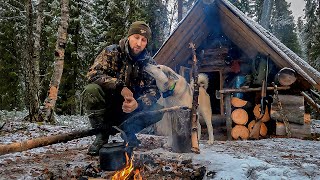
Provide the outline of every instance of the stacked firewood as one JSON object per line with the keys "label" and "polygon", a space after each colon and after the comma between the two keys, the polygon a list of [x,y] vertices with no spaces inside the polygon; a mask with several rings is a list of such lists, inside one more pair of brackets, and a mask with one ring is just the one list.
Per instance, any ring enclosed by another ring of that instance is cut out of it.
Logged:
{"label": "stacked firewood", "polygon": [[[231,131],[231,135],[233,139],[237,140],[239,139],[244,140],[248,139],[251,132],[255,124],[256,120],[260,118],[260,104],[256,105],[253,111],[255,118],[249,122],[249,118],[248,111],[250,111],[251,106],[249,102],[236,97],[232,97],[231,101],[232,107],[233,110],[231,114],[231,118],[233,122],[233,127]],[[267,134],[267,127],[264,123],[270,120],[270,116],[267,112],[260,120],[261,120],[260,136],[265,137]]]}

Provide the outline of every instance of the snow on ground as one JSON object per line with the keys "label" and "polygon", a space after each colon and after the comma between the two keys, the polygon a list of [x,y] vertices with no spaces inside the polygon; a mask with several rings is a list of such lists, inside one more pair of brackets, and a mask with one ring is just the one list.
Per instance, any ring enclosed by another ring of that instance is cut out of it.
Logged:
{"label": "snow on ground", "polygon": [[[320,145],[319,141],[313,140],[305,140],[290,138],[273,138],[251,141],[217,141],[211,146],[207,145],[205,140],[200,141],[201,154],[185,153],[174,153],[162,146],[168,138],[157,136],[140,134],[138,137],[144,146],[135,150],[134,154],[154,154],[169,159],[173,157],[180,158],[187,158],[192,159],[192,163],[196,164],[200,164],[206,167],[206,174],[203,180],[214,179],[233,180],[252,179],[296,179],[300,180],[308,179],[315,180],[320,179]],[[7,154],[0,156],[0,180],[5,179],[48,179],[49,176],[53,179],[71,179],[71,177],[80,177],[77,173],[89,165],[96,166],[99,164],[98,157],[93,157],[86,155],[88,145],[93,142],[94,136],[69,141],[66,143],[59,143],[49,146],[36,148],[22,152]],[[88,127],[86,118],[77,116],[67,117],[58,117],[59,126],[45,125],[34,123],[27,123],[18,118],[16,113],[15,118],[8,118],[4,126],[0,131],[0,143],[5,144],[13,142],[19,142],[27,139],[54,134],[59,134],[68,132],[78,129],[84,129]],[[320,133],[320,120],[312,120],[312,133]],[[146,144],[147,141],[155,141],[150,144]]]}
{"label": "snow on ground", "polygon": [[320,143],[314,141],[310,141],[295,139],[277,138],[279,139],[265,139],[257,141],[242,141],[220,142],[215,143],[214,145],[209,147],[204,145],[201,146],[202,150],[201,154],[194,157],[195,162],[199,161],[201,162],[205,161],[207,164],[207,171],[213,171],[217,173],[214,179],[320,179],[320,155],[318,151],[320,148]]}

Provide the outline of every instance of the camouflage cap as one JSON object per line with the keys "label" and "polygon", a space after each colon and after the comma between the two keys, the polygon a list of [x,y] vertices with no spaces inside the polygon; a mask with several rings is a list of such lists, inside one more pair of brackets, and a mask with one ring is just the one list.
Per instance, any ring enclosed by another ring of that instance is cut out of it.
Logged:
{"label": "camouflage cap", "polygon": [[132,35],[133,34],[139,34],[146,37],[149,40],[151,37],[151,30],[149,26],[143,21],[135,21],[137,22],[133,22],[130,26],[129,30],[128,31],[128,36]]}

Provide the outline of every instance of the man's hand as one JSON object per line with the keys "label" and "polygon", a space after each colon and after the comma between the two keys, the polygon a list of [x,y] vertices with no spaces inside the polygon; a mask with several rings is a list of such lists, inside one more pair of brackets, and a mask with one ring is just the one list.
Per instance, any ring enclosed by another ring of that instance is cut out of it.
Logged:
{"label": "man's hand", "polygon": [[130,89],[126,88],[128,87],[123,87],[122,92],[121,90],[121,94],[124,98],[129,97],[133,97],[133,94]]}
{"label": "man's hand", "polygon": [[137,101],[131,96],[131,98],[129,95],[128,97],[124,97],[125,99],[125,101],[124,101],[122,106],[123,112],[127,113],[131,113],[132,112],[136,109],[137,109],[138,105]]}
{"label": "man's hand", "polygon": [[126,87],[124,87],[121,92],[121,94],[124,98],[125,99],[122,106],[123,112],[127,113],[131,113],[132,112],[136,109],[137,109],[138,105],[137,101],[133,98],[133,94],[131,90]]}

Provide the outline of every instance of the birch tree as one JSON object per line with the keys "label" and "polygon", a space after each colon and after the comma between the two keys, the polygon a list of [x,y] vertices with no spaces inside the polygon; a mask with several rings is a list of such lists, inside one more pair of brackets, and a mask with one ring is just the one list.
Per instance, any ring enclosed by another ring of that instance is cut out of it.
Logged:
{"label": "birch tree", "polygon": [[54,112],[54,108],[57,100],[59,87],[63,71],[64,61],[64,56],[67,39],[67,33],[69,17],[69,0],[61,0],[61,21],[58,30],[58,35],[56,43],[56,48],[54,54],[55,58],[54,67],[54,71],[51,78],[48,95],[44,103],[45,103],[43,111],[44,111],[45,115],[45,121],[53,123],[55,122],[54,115],[53,117]]}

